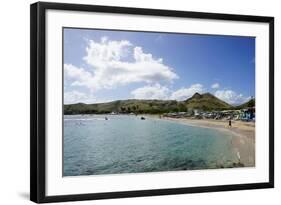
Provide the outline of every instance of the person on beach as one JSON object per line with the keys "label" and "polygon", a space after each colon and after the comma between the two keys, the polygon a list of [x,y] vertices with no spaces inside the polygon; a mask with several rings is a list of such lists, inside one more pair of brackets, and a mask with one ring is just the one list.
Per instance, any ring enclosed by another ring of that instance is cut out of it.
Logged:
{"label": "person on beach", "polygon": [[229,122],[229,127],[233,126],[230,124],[232,124],[230,119]]}

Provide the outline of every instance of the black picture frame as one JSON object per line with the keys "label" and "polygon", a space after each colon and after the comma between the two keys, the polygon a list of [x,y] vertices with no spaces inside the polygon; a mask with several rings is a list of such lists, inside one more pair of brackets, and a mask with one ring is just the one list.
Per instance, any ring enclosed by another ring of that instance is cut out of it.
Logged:
{"label": "black picture frame", "polygon": [[[240,190],[251,189],[270,188],[274,188],[274,17],[257,16],[209,13],[180,11],[137,8],[117,7],[89,5],[74,4],[56,3],[39,2],[31,5],[30,10],[30,200],[39,203],[85,200],[91,200],[117,198],[178,194],[205,192]],[[45,119],[46,115],[46,92],[45,94],[46,84],[45,78],[46,70],[45,65],[46,61],[45,57],[46,17],[46,9],[60,10],[93,12],[131,14],[157,16],[163,16],[186,18],[225,20],[234,21],[260,22],[269,24],[269,110],[269,181],[261,183],[237,184],[214,186],[209,186],[186,188],[179,188],[146,190],[83,194],[51,196],[46,196],[46,159],[46,135]]]}

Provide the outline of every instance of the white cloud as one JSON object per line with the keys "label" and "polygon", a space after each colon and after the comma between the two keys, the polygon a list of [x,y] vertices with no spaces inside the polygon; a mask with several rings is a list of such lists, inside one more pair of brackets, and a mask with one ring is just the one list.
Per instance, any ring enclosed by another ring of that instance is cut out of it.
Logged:
{"label": "white cloud", "polygon": [[119,41],[110,41],[107,37],[102,37],[101,42],[97,42],[90,40],[86,51],[87,55],[83,58],[92,69],[86,70],[83,68],[78,68],[70,64],[65,64],[64,66],[66,78],[71,80],[73,86],[84,86],[94,91],[105,88],[110,89],[120,85],[125,85],[131,83],[141,82],[148,83],[152,83],[171,82],[178,77],[171,67],[164,64],[162,58],[156,59],[149,53],[144,53],[142,47],[134,47],[130,42],[125,40]]}
{"label": "white cloud", "polygon": [[96,100],[94,96],[90,94],[83,93],[75,90],[67,92],[64,93],[64,104],[69,104],[80,103],[84,102],[82,103],[92,103],[96,102]]}
{"label": "white cloud", "polygon": [[194,84],[187,88],[182,88],[175,91],[173,91],[166,87],[159,84],[155,84],[154,86],[150,85],[142,87],[132,91],[131,94],[137,99],[159,99],[166,100],[168,99],[181,101],[189,98],[196,93],[196,92],[201,93],[205,90],[204,89],[203,85],[199,84]]}
{"label": "white cloud", "polygon": [[215,92],[215,96],[224,101],[230,104],[234,105],[241,104],[248,101],[249,99],[250,101],[250,97],[246,97],[241,94],[237,94],[235,91],[229,90],[218,90]]}
{"label": "white cloud", "polygon": [[104,65],[106,63],[114,61],[119,61],[123,57],[127,55],[128,49],[128,48],[133,45],[128,41],[124,40],[118,41],[109,41],[107,37],[102,37],[100,43],[90,40],[88,42],[88,46],[86,47],[86,51],[87,55],[83,58],[88,64],[93,66],[97,69]]}
{"label": "white cloud", "polygon": [[211,88],[216,89],[218,89],[220,87],[219,83],[215,83],[211,85]]}
{"label": "white cloud", "polygon": [[171,97],[170,98],[172,99],[181,101],[191,97],[192,95],[196,93],[196,92],[201,93],[204,91],[204,88],[202,84],[194,84],[189,87],[187,88],[182,88],[172,93]]}
{"label": "white cloud", "polygon": [[89,87],[94,85],[94,82],[92,81],[93,77],[93,75],[89,72],[82,68],[79,68],[71,64],[64,64],[64,76],[66,81],[71,81],[71,85],[76,86],[84,86]]}
{"label": "white cloud", "polygon": [[167,87],[157,84],[155,85],[150,85],[135,89],[131,93],[134,97],[136,99],[167,99],[169,95],[169,90]]}

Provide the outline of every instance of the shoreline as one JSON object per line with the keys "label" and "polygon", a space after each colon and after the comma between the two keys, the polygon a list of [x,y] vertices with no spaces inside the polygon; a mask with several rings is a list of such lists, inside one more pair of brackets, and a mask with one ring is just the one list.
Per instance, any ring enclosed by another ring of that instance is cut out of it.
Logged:
{"label": "shoreline", "polygon": [[215,129],[222,132],[226,133],[231,134],[232,138],[232,142],[233,148],[236,153],[238,159],[241,164],[246,167],[255,167],[255,124],[256,123],[252,122],[232,121],[232,125],[230,128],[228,125],[228,121],[221,120],[203,119],[178,118],[164,117],[162,119],[180,123],[192,126]]}

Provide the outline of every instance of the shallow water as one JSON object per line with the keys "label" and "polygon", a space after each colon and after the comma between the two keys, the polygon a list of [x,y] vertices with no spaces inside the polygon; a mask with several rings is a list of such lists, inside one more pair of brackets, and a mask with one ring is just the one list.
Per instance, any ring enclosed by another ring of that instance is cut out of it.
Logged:
{"label": "shallow water", "polygon": [[133,173],[159,171],[188,170],[231,167],[239,161],[231,143],[232,136],[226,133],[213,129],[190,126],[179,123],[166,120],[147,118],[144,120],[140,120],[140,116],[114,115],[107,115],[108,120],[105,120],[105,115],[75,115],[71,116],[64,116],[64,176],[129,173]]}

